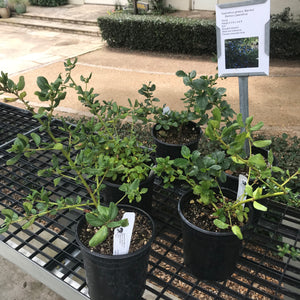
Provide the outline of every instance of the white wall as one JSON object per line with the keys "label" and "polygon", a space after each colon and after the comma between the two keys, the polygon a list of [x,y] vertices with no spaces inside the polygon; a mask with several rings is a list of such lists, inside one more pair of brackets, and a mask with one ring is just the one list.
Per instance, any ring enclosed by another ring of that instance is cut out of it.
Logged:
{"label": "white wall", "polygon": [[194,0],[165,0],[166,6],[170,5],[178,10],[188,10],[192,9],[192,1]]}
{"label": "white wall", "polygon": [[[207,10],[215,10],[216,4],[239,2],[248,1],[246,0],[165,0],[166,5],[170,5],[178,10],[188,10],[192,9]],[[271,0],[271,13],[279,13],[283,11],[285,7],[290,7],[291,11],[294,15],[296,17],[300,15],[300,0]],[[118,1],[122,5],[126,5],[128,0],[69,0],[69,4],[81,4],[85,3],[94,4],[111,5],[115,5],[116,1]],[[148,0],[143,0],[146,2]]]}
{"label": "white wall", "polygon": [[[277,13],[281,13],[284,9],[285,7],[289,7],[291,8],[291,12],[293,13],[295,17],[300,14],[300,0],[271,0],[271,14]],[[191,6],[195,9],[210,10],[215,10],[215,5],[217,4],[230,3],[248,1],[246,0],[193,0],[193,5]]]}
{"label": "white wall", "polygon": [[[123,5],[127,5],[128,3],[128,1],[126,0],[83,0],[84,2],[85,3],[90,4],[94,4],[111,5],[115,5],[117,3]],[[72,1],[81,1],[79,0],[69,0],[69,2]]]}

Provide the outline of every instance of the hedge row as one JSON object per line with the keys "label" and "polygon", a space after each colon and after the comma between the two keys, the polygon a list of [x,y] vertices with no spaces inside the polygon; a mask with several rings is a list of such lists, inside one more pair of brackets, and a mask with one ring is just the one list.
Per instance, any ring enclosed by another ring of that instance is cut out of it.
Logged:
{"label": "hedge row", "polygon": [[37,6],[52,7],[60,6],[68,4],[68,0],[29,0],[30,4],[33,5]]}
{"label": "hedge row", "polygon": [[[114,14],[98,18],[98,23],[103,39],[112,47],[123,47],[136,50],[140,50],[166,52],[190,54],[196,55],[216,53],[216,34],[214,21],[186,18],[122,14]],[[284,58],[295,58],[300,57],[300,23],[290,23],[276,22],[271,25],[270,41],[271,57]]]}
{"label": "hedge row", "polygon": [[107,41],[108,45],[112,47],[125,47],[130,49],[167,52],[197,54],[202,54],[215,52],[216,39],[215,32],[215,24],[211,21],[207,21],[183,18],[179,18],[159,16],[133,15],[125,14],[117,14],[113,15],[97,18],[103,39]]}

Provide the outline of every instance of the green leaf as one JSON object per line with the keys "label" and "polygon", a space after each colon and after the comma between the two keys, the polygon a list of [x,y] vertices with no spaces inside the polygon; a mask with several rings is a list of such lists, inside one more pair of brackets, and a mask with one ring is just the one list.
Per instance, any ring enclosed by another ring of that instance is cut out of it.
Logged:
{"label": "green leaf", "polygon": [[245,192],[248,196],[252,197],[253,195],[253,189],[251,185],[247,184],[245,188]]}
{"label": "green leaf", "polygon": [[10,166],[14,164],[21,158],[21,154],[18,155],[6,161],[6,163],[9,167]]}
{"label": "green leaf", "polygon": [[118,227],[122,226],[120,227],[125,227],[129,225],[127,217],[126,219],[124,219],[117,221],[108,223],[107,226],[109,228],[114,228]]}
{"label": "green leaf", "polygon": [[256,199],[260,199],[262,195],[262,188],[257,188],[253,193],[253,198]]}
{"label": "green leaf", "polygon": [[274,172],[283,174],[284,172],[281,168],[276,166],[272,166],[272,171]]}
{"label": "green leaf", "polygon": [[28,228],[33,224],[36,219],[36,216],[33,217],[27,222],[22,226],[23,231],[24,230]]}
{"label": "green leaf", "polygon": [[191,71],[189,75],[191,79],[192,78],[195,78],[197,73],[196,72],[194,69],[193,71]]}
{"label": "green leaf", "polygon": [[19,83],[18,81],[17,87],[18,91],[20,91],[24,89],[25,85],[25,83],[24,76],[20,76],[19,79]]}
{"label": "green leaf", "polygon": [[266,162],[264,157],[261,154],[257,154],[252,156],[249,158],[249,163],[254,166],[260,169],[265,168],[266,166]]}
{"label": "green leaf", "polygon": [[256,201],[253,202],[253,207],[258,210],[263,211],[267,211],[267,207],[263,205]]}
{"label": "green leaf", "polygon": [[91,247],[95,247],[101,243],[107,238],[109,231],[107,226],[102,226],[95,234],[91,239],[89,242],[89,246]]}
{"label": "green leaf", "polygon": [[191,154],[191,153],[190,149],[186,146],[182,146],[181,150],[181,154],[184,158],[189,159]]}
{"label": "green leaf", "polygon": [[272,149],[268,151],[268,163],[272,166],[274,161],[274,157]]}
{"label": "green leaf", "polygon": [[215,108],[215,110],[214,108],[212,112],[214,119],[220,123],[221,121],[221,111],[217,108]]}
{"label": "green leaf", "polygon": [[1,234],[7,231],[9,227],[9,225],[3,224],[1,224],[0,227],[0,234]]}
{"label": "green leaf", "polygon": [[188,166],[189,161],[187,159],[183,158],[176,158],[174,161],[174,166],[181,168],[184,168]]}
{"label": "green leaf", "polygon": [[253,144],[255,147],[262,148],[269,146],[272,142],[271,140],[261,140],[257,141],[254,141]]}
{"label": "green leaf", "polygon": [[246,118],[245,122],[246,126],[250,126],[253,120],[253,116],[250,116]]}
{"label": "green leaf", "polygon": [[263,126],[265,124],[262,122],[260,122],[258,123],[252,127],[251,128],[250,130],[253,132],[254,131],[260,130]]}
{"label": "green leaf", "polygon": [[24,202],[23,205],[25,211],[28,216],[30,214],[33,207],[33,206],[31,202]]}
{"label": "green leaf", "polygon": [[31,136],[37,147],[39,147],[41,140],[40,136],[39,135],[35,133],[31,133]]}
{"label": "green leaf", "polygon": [[57,186],[59,183],[61,179],[61,177],[58,177],[53,180],[54,186]]}
{"label": "green leaf", "polygon": [[1,212],[4,216],[11,220],[13,219],[14,212],[10,209],[2,209]]}
{"label": "green leaf", "polygon": [[103,225],[104,224],[103,220],[100,220],[99,217],[94,214],[90,213],[86,213],[85,217],[87,222],[91,225],[95,227],[99,227]]}
{"label": "green leaf", "polygon": [[57,143],[53,146],[53,150],[63,150],[63,144],[59,143]]}
{"label": "green leaf", "polygon": [[242,233],[240,229],[237,225],[233,225],[232,227],[232,231],[241,241],[243,238],[243,237]]}
{"label": "green leaf", "polygon": [[109,208],[105,206],[99,205],[98,204],[97,209],[98,211],[101,216],[105,218],[103,219],[109,220]]}
{"label": "green leaf", "polygon": [[237,114],[237,122],[240,127],[244,127],[244,125],[243,118],[241,113]]}
{"label": "green leaf", "polygon": [[42,76],[39,76],[37,79],[37,84],[38,86],[42,91],[50,89],[49,88],[49,84],[46,78]]}
{"label": "green leaf", "polygon": [[114,202],[110,202],[109,207],[109,216],[110,220],[114,220],[117,217],[118,213],[118,208],[116,204]]}
{"label": "green leaf", "polygon": [[213,222],[215,226],[221,229],[226,229],[230,226],[229,225],[218,219],[215,219]]}

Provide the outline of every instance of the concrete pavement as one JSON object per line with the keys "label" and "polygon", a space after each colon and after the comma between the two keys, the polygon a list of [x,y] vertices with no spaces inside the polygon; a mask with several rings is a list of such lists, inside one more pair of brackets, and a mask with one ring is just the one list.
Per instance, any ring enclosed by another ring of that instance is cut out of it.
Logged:
{"label": "concrete pavement", "polygon": [[[180,69],[189,72],[195,69],[198,74],[216,74],[216,63],[212,62],[210,57],[206,57],[129,51],[117,49],[109,49],[100,37],[91,37],[48,31],[42,31],[4,25],[0,23],[1,32],[0,55],[0,69],[10,74],[13,79],[17,79],[19,75],[24,75],[28,93],[28,100],[38,106],[37,100],[33,94],[37,87],[35,82],[37,77],[42,75],[53,81],[60,72],[64,73],[63,62],[66,58],[79,56],[78,66],[74,71],[74,77],[78,79],[81,74],[87,76],[90,72],[94,73],[91,84],[100,95],[100,99],[114,99],[126,105],[128,98],[134,99],[139,97],[137,91],[143,83],[151,81],[157,85],[157,92],[156,96],[173,108],[181,108],[182,104],[180,100],[187,89],[183,84],[181,79],[175,76],[175,72]],[[300,91],[300,61],[291,61],[271,60],[270,77],[249,77],[249,103],[250,115],[254,115],[256,121],[263,121],[269,133],[274,134],[284,132],[300,135],[300,103],[299,99]],[[28,280],[24,273],[10,265],[5,260],[0,259],[1,270],[0,275],[1,288],[0,299],[13,300],[37,299],[52,300],[58,300],[63,299],[29,277]],[[95,20],[99,15],[114,7],[94,6],[87,5],[79,6],[72,6],[49,8],[29,7],[28,12],[67,19],[71,18]],[[236,77],[220,81],[219,85],[227,88],[228,101],[237,111],[239,110],[238,81]],[[70,94],[58,112],[77,116],[88,114],[76,100],[75,92]],[[10,278],[14,278],[12,286]]]}

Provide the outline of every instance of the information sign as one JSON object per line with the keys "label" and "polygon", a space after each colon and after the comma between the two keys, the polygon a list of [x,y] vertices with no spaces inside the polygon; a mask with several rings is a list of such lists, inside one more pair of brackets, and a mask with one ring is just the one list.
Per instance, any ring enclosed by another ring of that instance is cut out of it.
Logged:
{"label": "information sign", "polygon": [[269,60],[270,4],[270,0],[251,0],[242,2],[222,4],[216,6],[217,43],[218,61],[218,68],[219,76],[238,76],[261,75],[269,75]]}

